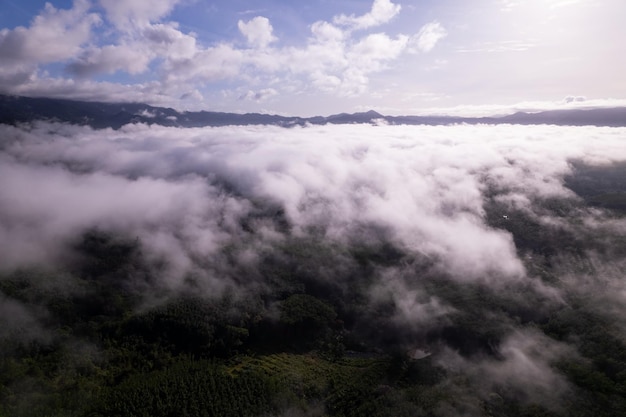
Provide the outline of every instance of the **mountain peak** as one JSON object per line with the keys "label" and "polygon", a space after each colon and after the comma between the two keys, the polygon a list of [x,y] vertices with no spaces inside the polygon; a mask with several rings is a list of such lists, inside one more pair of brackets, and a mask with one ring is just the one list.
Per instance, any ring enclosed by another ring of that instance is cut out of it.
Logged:
{"label": "mountain peak", "polygon": [[361,114],[373,117],[384,117],[383,115],[373,110],[369,110],[369,111],[362,113],[358,113],[356,114]]}

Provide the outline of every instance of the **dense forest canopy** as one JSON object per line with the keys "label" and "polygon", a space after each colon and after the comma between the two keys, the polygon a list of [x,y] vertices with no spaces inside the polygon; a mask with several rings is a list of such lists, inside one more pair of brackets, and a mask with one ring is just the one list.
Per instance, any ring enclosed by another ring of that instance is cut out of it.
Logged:
{"label": "dense forest canopy", "polygon": [[626,414],[626,281],[626,128],[486,125],[424,126],[344,125],[295,127],[259,126],[180,128],[134,124],[114,130],[45,122],[0,127],[0,416],[385,416],[613,416]]}

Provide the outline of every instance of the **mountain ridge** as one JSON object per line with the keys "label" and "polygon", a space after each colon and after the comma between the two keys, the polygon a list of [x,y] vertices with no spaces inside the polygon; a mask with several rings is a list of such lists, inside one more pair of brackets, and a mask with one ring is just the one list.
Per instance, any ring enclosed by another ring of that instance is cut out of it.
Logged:
{"label": "mountain ridge", "polygon": [[47,120],[82,125],[88,125],[94,128],[109,128],[118,129],[124,125],[132,123],[142,123],[176,127],[194,127],[240,125],[274,125],[286,127],[308,125],[371,123],[375,124],[382,123],[397,125],[503,124],[527,125],[532,124],[548,124],[574,126],[599,126],[626,127],[626,107],[586,109],[570,109],[550,110],[532,113],[519,112],[504,116],[477,117],[404,115],[400,116],[385,116],[373,110],[354,113],[341,113],[328,116],[303,117],[256,113],[237,113],[206,111],[178,111],[172,108],[152,106],[144,103],[116,103],[94,102],[43,97],[37,98],[18,96],[0,95],[0,124],[15,124],[31,122],[35,120]]}

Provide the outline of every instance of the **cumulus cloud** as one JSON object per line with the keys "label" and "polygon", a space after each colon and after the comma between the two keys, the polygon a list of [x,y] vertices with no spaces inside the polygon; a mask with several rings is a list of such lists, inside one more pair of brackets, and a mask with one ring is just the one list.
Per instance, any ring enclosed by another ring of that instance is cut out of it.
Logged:
{"label": "cumulus cloud", "polygon": [[[49,4],[28,28],[5,29],[0,32],[0,54],[7,65],[0,69],[0,90],[13,94],[95,99],[132,101],[139,97],[151,104],[158,104],[168,100],[181,106],[177,99],[208,84],[227,80],[243,83],[229,94],[233,97],[241,97],[236,91],[247,90],[321,92],[343,96],[354,96],[366,93],[372,75],[386,70],[405,53],[418,51],[427,52],[445,35],[445,30],[439,22],[427,23],[417,35],[401,34],[391,36],[384,32],[361,34],[355,29],[364,29],[385,24],[400,12],[401,7],[386,0],[374,0],[371,11],[361,16],[338,15],[330,21],[317,21],[310,25],[311,36],[301,44],[281,45],[268,18],[261,16],[238,21],[238,29],[247,42],[244,47],[234,39],[206,45],[199,41],[196,33],[183,31],[176,22],[163,21],[179,2],[174,0],[160,0],[155,2],[107,0],[100,1],[101,9],[95,9],[86,0],[77,0],[70,10],[58,10]],[[92,77],[120,73],[139,75],[150,82],[125,84],[112,81],[93,81]],[[76,76],[76,80],[50,75],[42,70],[42,65],[53,62],[65,64],[65,75]],[[104,31],[93,32],[93,26],[104,23]],[[95,89],[101,91],[91,98]],[[116,94],[123,89],[127,95]]]}
{"label": "cumulus cloud", "polygon": [[47,3],[42,13],[33,19],[29,28],[19,27],[12,30],[4,29],[0,30],[0,56],[4,65],[25,64],[39,64],[64,60],[76,56],[84,45],[91,40],[93,26],[100,22],[98,15],[88,12],[90,5],[86,0],[75,0],[72,8],[67,10],[56,9],[52,4]]}
{"label": "cumulus cloud", "polygon": [[196,52],[198,47],[194,36],[181,32],[177,23],[172,22],[162,23],[152,24],[143,29],[142,34],[149,43],[147,46],[152,50],[169,59],[184,59],[192,57]]}
{"label": "cumulus cloud", "polygon": [[315,40],[323,43],[327,41],[340,41],[344,40],[347,36],[342,30],[328,22],[322,21],[317,21],[311,25],[311,32],[313,33]]}
{"label": "cumulus cloud", "polygon": [[349,31],[343,30],[329,22],[319,21],[311,25],[312,36],[304,47],[273,48],[267,49],[268,45],[276,40],[273,36],[270,21],[263,17],[256,17],[248,22],[239,21],[239,29],[246,37],[251,49],[241,49],[229,44],[222,44],[202,50],[198,49],[193,58],[168,61],[165,66],[166,78],[169,82],[183,82],[191,80],[211,81],[239,77],[252,69],[251,77],[270,77],[282,76],[289,80],[292,75],[306,77],[314,87],[326,92],[347,96],[360,94],[367,90],[370,75],[384,70],[409,49],[410,36],[400,34],[393,38],[384,33],[369,34],[359,38],[354,38]]}
{"label": "cumulus cloud", "polygon": [[361,40],[352,47],[348,54],[348,59],[358,67],[362,68],[368,72],[380,70],[382,63],[397,58],[405,49],[408,37],[401,35],[394,39],[382,33],[378,33],[369,35]]}
{"label": "cumulus cloud", "polygon": [[239,20],[238,27],[241,33],[246,37],[247,41],[250,45],[263,48],[267,46],[278,39],[272,35],[273,29],[268,19],[262,16],[258,16],[246,22]]}
{"label": "cumulus cloud", "polygon": [[181,33],[176,23],[162,24],[147,24],[138,32],[127,34],[121,38],[119,43],[97,47],[86,48],[81,55],[66,67],[69,72],[80,77],[85,77],[103,73],[113,73],[117,71],[123,71],[130,74],[138,74],[146,72],[153,61],[160,57],[167,62],[172,60],[177,61],[188,59],[194,56],[197,52],[197,45],[194,37]]}
{"label": "cumulus cloud", "polygon": [[68,70],[77,75],[82,76],[89,76],[102,73],[113,73],[119,70],[123,70],[128,73],[133,74],[143,73],[147,69],[152,57],[150,52],[145,49],[136,48],[137,45],[120,44],[122,45],[108,45],[98,49],[86,52],[84,56],[79,60],[69,65]]}
{"label": "cumulus cloud", "polygon": [[169,83],[193,81],[193,80],[208,81],[213,81],[233,78],[239,75],[247,56],[246,52],[232,47],[231,45],[224,44],[220,44],[215,46],[200,50],[191,57],[183,59],[169,60],[166,64],[164,68],[166,74],[165,78]]}
{"label": "cumulus cloud", "polygon": [[[149,102],[162,105],[171,106],[175,104],[180,105],[179,101],[162,94],[163,86],[157,82],[150,82],[143,84],[130,85],[104,81],[94,81],[90,79],[72,79],[52,77],[37,73],[20,74],[29,80],[25,83],[12,84],[9,91],[14,94],[28,96],[41,96],[57,98],[68,98],[89,101],[95,100],[100,101],[125,102]],[[2,86],[5,90],[13,77],[8,77],[4,79],[0,76],[0,81],[6,82]]]}

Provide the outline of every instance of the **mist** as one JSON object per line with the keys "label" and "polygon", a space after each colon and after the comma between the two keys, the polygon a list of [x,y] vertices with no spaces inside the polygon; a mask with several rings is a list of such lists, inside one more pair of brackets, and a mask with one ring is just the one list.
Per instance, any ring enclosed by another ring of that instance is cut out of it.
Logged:
{"label": "mist", "polygon": [[[339,299],[353,296],[356,282],[366,286],[362,309],[353,314],[354,329],[376,344],[391,343],[404,348],[426,344],[432,347],[439,364],[450,372],[461,372],[477,382],[470,392],[485,399],[498,386],[521,401],[545,404],[555,411],[572,388],[553,363],[578,356],[576,344],[555,340],[524,324],[583,297],[602,317],[618,319],[624,313],[623,241],[626,219],[616,211],[584,204],[588,195],[572,184],[583,166],[609,170],[626,162],[626,128],[488,125],[422,126],[332,125],[285,128],[270,126],[176,128],[135,124],[112,130],[43,122],[0,128],[0,268],[3,277],[28,268],[59,271],[77,263],[76,243],[88,232],[98,229],[137,243],[141,249],[142,275],[131,279],[145,307],[189,290],[208,299],[229,292],[241,297],[266,293],[273,278],[264,272],[270,264],[291,265],[285,247],[308,248],[293,266],[299,275]],[[15,333],[18,326],[31,328],[25,335],[43,334],[45,313],[0,297],[1,311],[13,311],[22,318],[1,334]],[[459,320],[487,322],[484,338],[458,344]],[[80,291],[66,275],[50,274],[48,285],[68,291]],[[503,306],[500,310],[486,310],[471,291],[483,291]],[[357,252],[384,257],[365,266],[353,254]],[[448,404],[439,415],[462,414],[463,404]],[[519,234],[520,227],[537,238],[532,243]],[[375,315],[391,304],[393,313],[383,318]],[[623,340],[626,329],[620,327],[613,335]],[[380,324],[381,332],[366,328],[366,323]]]}

